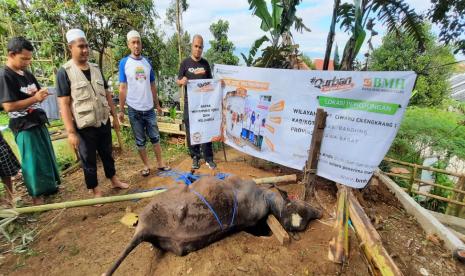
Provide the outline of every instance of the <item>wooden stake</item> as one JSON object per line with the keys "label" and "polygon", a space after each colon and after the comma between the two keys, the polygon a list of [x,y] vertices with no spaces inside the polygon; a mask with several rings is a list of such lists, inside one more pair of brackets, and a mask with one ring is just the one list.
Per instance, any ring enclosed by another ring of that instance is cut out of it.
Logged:
{"label": "wooden stake", "polygon": [[361,241],[361,245],[375,275],[402,275],[402,273],[383,246],[381,238],[376,230],[373,226],[356,198],[350,191],[348,196],[349,202],[349,207],[350,217],[358,237]]}
{"label": "wooden stake", "polygon": [[311,194],[310,191],[311,186],[316,176],[316,172],[320,150],[323,138],[324,130],[326,122],[327,113],[322,108],[318,108],[316,114],[314,127],[311,142],[308,159],[304,169],[304,177],[303,181],[305,186],[305,200]]}
{"label": "wooden stake", "polygon": [[269,215],[267,219],[267,223],[276,238],[277,238],[281,245],[286,245],[290,243],[290,238],[287,232],[276,218],[274,215]]}
{"label": "wooden stake", "polygon": [[222,142],[222,146],[224,155],[224,159],[226,163],[227,161],[228,163],[226,153],[225,144],[226,143]]}
{"label": "wooden stake", "polygon": [[121,137],[120,129],[115,129],[115,130],[117,137],[118,143],[120,147],[121,151],[124,151],[124,149]]}
{"label": "wooden stake", "polygon": [[336,263],[345,263],[348,259],[349,251],[348,228],[349,211],[348,204],[348,189],[345,185],[338,184],[338,191],[337,212],[336,221],[333,229],[334,233],[334,236],[330,242],[329,246],[328,259]]}

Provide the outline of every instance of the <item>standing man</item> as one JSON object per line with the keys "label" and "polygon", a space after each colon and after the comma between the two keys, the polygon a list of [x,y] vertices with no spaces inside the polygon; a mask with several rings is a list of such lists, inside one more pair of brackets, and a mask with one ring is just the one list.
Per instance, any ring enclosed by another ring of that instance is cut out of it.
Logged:
{"label": "standing man", "polygon": [[107,91],[108,87],[98,66],[88,62],[89,52],[89,47],[83,31],[78,29],[72,29],[67,32],[66,36],[72,59],[65,63],[57,72],[57,93],[61,113],[68,135],[69,143],[79,152],[87,189],[92,190],[95,197],[101,197],[102,193],[98,185],[97,174],[96,153],[98,153],[103,164],[105,175],[111,182],[113,188],[129,188],[128,184],[122,182],[117,178],[112,153],[112,145],[111,126],[109,116],[110,112],[114,118],[113,123],[116,130],[120,127],[110,93]]}
{"label": "standing man", "polygon": [[212,143],[210,142],[199,145],[192,145],[190,139],[189,124],[188,97],[186,87],[188,80],[195,79],[211,79],[212,77],[210,65],[206,59],[202,58],[203,46],[203,38],[199,35],[195,35],[192,41],[191,56],[187,58],[181,63],[178,76],[177,84],[180,86],[184,86],[184,120],[189,150],[191,157],[193,161],[192,165],[192,169],[200,169],[201,148],[203,153],[206,164],[212,169],[216,168],[216,165],[213,159]]}
{"label": "standing man", "polygon": [[140,35],[137,31],[132,30],[127,35],[127,44],[132,54],[122,59],[119,64],[119,80],[120,84],[119,89],[120,92],[119,97],[120,110],[118,114],[118,119],[123,123],[124,117],[125,104],[127,103],[128,107],[128,115],[132,130],[135,139],[139,154],[144,166],[141,172],[142,176],[148,176],[150,173],[150,167],[145,147],[146,141],[146,136],[148,136],[153,146],[158,165],[158,170],[163,171],[167,171],[171,169],[163,164],[160,142],[160,137],[156,119],[155,106],[160,115],[162,111],[158,99],[154,73],[151,64],[146,58],[141,55],[142,45]]}
{"label": "standing man", "polygon": [[[8,53],[6,65],[0,72],[0,101],[5,111],[7,111],[10,118],[9,123],[9,127],[14,133],[16,142],[20,151],[23,177],[29,194],[32,198],[34,205],[42,204],[43,200],[42,196],[52,194],[57,192],[60,182],[58,169],[54,152],[48,131],[44,124],[48,122],[46,114],[40,107],[40,103],[48,96],[48,92],[46,88],[41,88],[35,77],[26,69],[30,65],[32,57],[33,47],[29,41],[22,37],[14,37],[9,42],[7,46]],[[14,173],[16,170],[13,165],[13,171],[9,173]]]}

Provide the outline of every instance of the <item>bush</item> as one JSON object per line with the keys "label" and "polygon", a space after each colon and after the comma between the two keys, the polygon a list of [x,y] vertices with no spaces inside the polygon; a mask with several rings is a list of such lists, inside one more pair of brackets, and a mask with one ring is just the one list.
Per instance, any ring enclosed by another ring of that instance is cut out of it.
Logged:
{"label": "bush", "polygon": [[[431,198],[427,198],[427,200],[422,203],[422,206],[430,210],[442,213],[445,213],[446,209],[447,209],[448,203],[437,199]],[[438,173],[434,172],[433,177],[435,183],[443,186],[452,187],[456,186],[452,180],[451,180],[447,174]],[[448,199],[450,195],[451,197],[452,192],[439,187],[433,187],[430,192],[431,194],[440,196]],[[433,167],[440,169],[445,169],[448,163],[443,161],[438,161]]]}

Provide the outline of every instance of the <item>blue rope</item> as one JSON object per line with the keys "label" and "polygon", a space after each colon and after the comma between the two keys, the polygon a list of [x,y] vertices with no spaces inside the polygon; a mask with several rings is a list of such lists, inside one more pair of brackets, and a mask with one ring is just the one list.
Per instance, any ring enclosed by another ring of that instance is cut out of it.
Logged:
{"label": "blue rope", "polygon": [[234,204],[232,217],[231,222],[229,226],[230,227],[232,227],[234,222],[236,213],[237,211],[237,204],[238,206],[237,199],[237,193],[236,189],[233,188],[233,196]]}
{"label": "blue rope", "polygon": [[[210,210],[211,211],[220,227],[221,230],[224,230],[223,225],[219,217],[212,206],[209,203],[202,195],[193,189],[190,190],[200,199],[200,200],[204,202],[204,203]],[[237,205],[238,207],[237,198],[237,192],[234,188],[233,191],[233,201],[234,201],[232,217],[231,221],[228,227],[229,228],[233,226],[235,218],[237,211]]]}
{"label": "blue rope", "polygon": [[[170,177],[176,181],[181,181],[185,183],[186,185],[190,185],[202,177],[207,176],[209,175],[207,174],[193,174],[190,172],[182,172],[174,170],[170,170],[172,171],[161,172],[157,175],[163,177]],[[222,173],[218,173],[215,177],[221,180],[224,180],[229,174]]]}
{"label": "blue rope", "polygon": [[217,214],[212,207],[204,197],[199,193],[193,189],[191,189],[193,193],[197,195],[205,204],[210,210],[213,214],[220,227],[221,230],[223,230],[223,226]]}

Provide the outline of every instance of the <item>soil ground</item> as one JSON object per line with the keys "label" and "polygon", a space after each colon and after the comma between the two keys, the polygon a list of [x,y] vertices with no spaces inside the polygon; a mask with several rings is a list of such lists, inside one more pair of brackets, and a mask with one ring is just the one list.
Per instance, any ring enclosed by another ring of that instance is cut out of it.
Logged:
{"label": "soil ground", "polygon": [[[163,253],[145,243],[136,248],[120,267],[114,275],[370,275],[367,264],[359,247],[359,242],[354,232],[350,232],[350,259],[344,267],[329,262],[327,256],[335,214],[336,189],[332,182],[319,178],[313,203],[320,203],[325,210],[323,218],[311,222],[306,231],[297,234],[288,246],[281,246],[273,236],[257,236],[244,232],[237,233],[198,251],[179,257],[171,253]],[[126,211],[139,212],[150,199],[136,201],[123,202],[97,207],[85,207],[53,211],[30,217],[27,227],[38,229],[39,234],[31,245],[28,254],[4,254],[0,262],[0,275],[100,275],[114,262],[131,238],[134,230],[119,222]],[[401,209],[400,205],[382,183],[365,189],[358,195],[359,199],[381,235],[384,245],[405,275],[420,275],[426,271],[431,275],[465,275],[465,266],[454,261],[441,246],[427,240],[425,234],[418,224]],[[227,153],[228,162],[224,162],[222,152],[215,153],[219,172],[238,175],[244,178],[256,178],[296,173],[247,156],[230,149]],[[145,179],[139,173],[141,163],[135,154],[127,152],[117,156],[117,172],[120,177],[131,184],[130,192],[171,184],[175,180],[153,174]],[[82,172],[78,171],[65,177],[59,194],[50,200],[57,202],[91,197],[84,185]],[[188,172],[192,163],[186,155],[170,164],[175,170]],[[282,186],[292,197],[301,198],[303,194],[302,186],[294,183]],[[99,179],[108,195],[124,194],[128,192],[111,190],[100,166]],[[204,164],[198,173],[211,173]]]}

